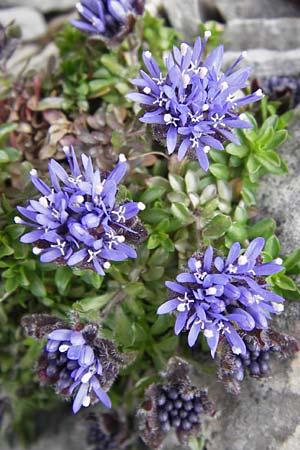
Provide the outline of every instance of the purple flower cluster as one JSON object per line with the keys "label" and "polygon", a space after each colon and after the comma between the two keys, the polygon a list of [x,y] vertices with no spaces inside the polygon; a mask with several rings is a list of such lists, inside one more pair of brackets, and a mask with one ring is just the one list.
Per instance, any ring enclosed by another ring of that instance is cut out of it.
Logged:
{"label": "purple flower cluster", "polygon": [[121,155],[118,164],[107,177],[102,177],[98,169],[94,171],[91,159],[84,154],[81,155],[83,171],[79,167],[73,148],[64,148],[70,168],[70,175],[56,160],[51,160],[49,164],[49,170],[52,186],[51,188],[37,176],[36,170],[31,170],[31,181],[42,195],[38,200],[30,200],[27,207],[18,206],[18,211],[30,221],[24,221],[19,217],[15,217],[15,222],[33,227],[34,231],[24,234],[20,240],[24,243],[37,243],[32,252],[39,254],[41,262],[50,262],[55,261],[59,264],[76,265],[82,268],[91,268],[104,276],[104,270],[110,267],[110,261],[120,261],[137,256],[134,249],[125,243],[126,238],[133,236],[133,240],[137,240],[132,220],[145,205],[131,201],[116,205],[116,198],[119,183],[126,173],[127,165],[125,157]]}
{"label": "purple flower cluster", "polygon": [[144,5],[142,0],[81,0],[76,6],[78,11],[81,16],[82,20],[71,20],[72,25],[83,31],[104,37],[110,39],[120,34],[126,34],[126,30],[130,32],[129,28],[132,28],[135,16],[143,13]]}
{"label": "purple flower cluster", "polygon": [[180,48],[174,47],[173,54],[169,54],[165,60],[166,70],[163,74],[149,51],[143,52],[143,59],[148,72],[141,70],[141,78],[133,79],[132,83],[138,87],[140,92],[127,94],[127,98],[145,105],[146,112],[140,121],[158,126],[166,139],[168,153],[172,154],[179,144],[178,157],[181,161],[189,151],[195,154],[201,167],[206,171],[209,166],[208,153],[211,147],[218,150],[224,150],[223,141],[229,140],[239,145],[239,141],[231,130],[235,128],[249,128],[253,126],[239,114],[239,108],[252,102],[260,100],[263,96],[261,89],[247,96],[241,96],[238,91],[247,86],[247,82],[251,68],[247,67],[234,71],[234,69],[243,58],[243,54],[237,59],[225,73],[221,71],[221,67],[224,49],[222,45],[215,49],[203,60],[203,55],[206,42],[211,33],[206,31],[203,43],[198,36],[193,47],[183,43]]}
{"label": "purple flower cluster", "polygon": [[177,310],[177,318],[175,324],[175,334],[179,334],[185,327],[189,331],[188,338],[188,346],[193,346],[196,342],[200,332],[203,332],[211,351],[212,357],[214,357],[220,338],[224,335],[235,354],[246,354],[246,347],[236,328],[247,331],[255,329],[264,329],[268,327],[268,319],[271,319],[270,313],[278,314],[283,311],[283,298],[267,289],[268,285],[263,277],[282,271],[281,259],[262,264],[260,255],[265,243],[264,238],[255,238],[242,255],[239,242],[233,244],[226,259],[218,256],[214,258],[212,247],[208,247],[204,255],[196,254],[188,260],[189,271],[181,273],[177,276],[176,282],[165,282],[172,293],[172,298],[159,307],[157,313],[162,315]]}
{"label": "purple flower cluster", "polygon": [[[64,355],[66,360],[65,364],[69,372],[67,372],[68,379],[64,380],[64,376],[57,381],[57,387],[60,391],[66,384],[70,385],[68,391],[71,396],[75,393],[73,404],[73,412],[77,413],[82,406],[87,407],[98,398],[106,407],[111,408],[111,402],[108,396],[102,388],[99,380],[102,374],[102,366],[93,349],[87,342],[83,334],[79,331],[75,331],[68,329],[58,329],[48,334],[48,341],[45,348],[48,355],[48,360],[50,354],[54,355],[54,361],[57,357],[56,353],[58,352]],[[66,370],[62,373],[65,375]]]}

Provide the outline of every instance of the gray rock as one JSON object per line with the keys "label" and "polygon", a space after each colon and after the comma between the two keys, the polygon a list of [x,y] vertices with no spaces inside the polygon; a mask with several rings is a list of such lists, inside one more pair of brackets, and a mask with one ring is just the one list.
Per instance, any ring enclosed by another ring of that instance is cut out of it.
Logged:
{"label": "gray rock", "polygon": [[288,17],[300,17],[300,6],[298,0],[225,0],[212,0],[220,14],[226,21],[231,19],[240,18],[265,18]]}
{"label": "gray rock", "polygon": [[171,24],[175,29],[183,34],[183,37],[189,41],[199,33],[199,25],[201,21],[200,11],[199,4],[198,0],[189,0],[188,2],[184,2],[181,0],[160,0],[167,14],[169,20]]}
{"label": "gray rock", "polygon": [[281,18],[279,19],[236,19],[230,20],[225,28],[224,41],[226,44],[226,48],[233,50],[239,50],[259,48],[265,48],[273,50],[288,50],[300,47],[300,18]]}
{"label": "gray rock", "polygon": [[41,37],[46,33],[47,27],[46,22],[42,14],[34,9],[27,7],[15,7],[17,8],[0,9],[0,22],[4,25],[8,24],[14,20],[17,25],[19,25],[22,31],[22,40],[25,42],[34,40]]}
{"label": "gray rock", "polygon": [[1,0],[0,7],[21,6],[26,6],[34,8],[45,13],[53,11],[65,11],[73,8],[76,4],[76,0],[58,0],[60,1],[52,0]]}
{"label": "gray rock", "polygon": [[[264,49],[253,49],[248,51],[245,60],[240,64],[240,68],[244,64],[253,66],[253,74],[259,76],[282,75],[298,75],[300,72],[300,48],[285,51],[280,51]],[[231,63],[237,59],[240,54],[240,52],[229,51],[224,53],[224,68],[228,67]]]}

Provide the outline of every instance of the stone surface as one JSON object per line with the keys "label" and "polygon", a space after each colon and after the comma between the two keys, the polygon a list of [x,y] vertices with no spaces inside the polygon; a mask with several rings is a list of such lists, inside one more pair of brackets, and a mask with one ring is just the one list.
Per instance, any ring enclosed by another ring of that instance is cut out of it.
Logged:
{"label": "stone surface", "polygon": [[240,18],[265,18],[288,17],[300,17],[300,5],[298,0],[225,0],[212,0],[220,14],[226,21],[231,19]]}
{"label": "stone surface", "polygon": [[273,50],[288,50],[300,47],[300,18],[282,18],[278,19],[234,19],[229,21],[225,29],[224,38],[224,42],[226,42],[226,49],[233,50],[240,50],[256,48],[265,48]]}
{"label": "stone surface", "polygon": [[[247,55],[244,61],[238,66],[247,65],[251,65],[253,69],[252,73],[258,76],[283,75],[298,75],[300,72],[300,48],[284,51],[280,51],[264,49],[254,49],[247,51]],[[228,67],[231,63],[237,59],[241,52],[231,51],[226,51],[224,55],[224,68]]]}
{"label": "stone surface", "polygon": [[60,1],[54,0],[0,0],[0,7],[21,6],[26,6],[34,8],[45,13],[55,11],[65,11],[73,8],[76,3],[76,0],[58,0]]}
{"label": "stone surface", "polygon": [[165,10],[169,20],[171,24],[175,29],[183,34],[183,37],[189,41],[199,33],[199,25],[201,21],[200,11],[199,4],[198,0],[190,0],[187,2],[180,0],[160,0]]}
{"label": "stone surface", "polygon": [[24,7],[15,7],[17,8],[0,9],[0,22],[4,25],[8,24],[14,20],[17,25],[19,25],[22,31],[22,40],[25,42],[34,40],[39,38],[45,34],[47,29],[46,21],[41,13],[32,8]]}

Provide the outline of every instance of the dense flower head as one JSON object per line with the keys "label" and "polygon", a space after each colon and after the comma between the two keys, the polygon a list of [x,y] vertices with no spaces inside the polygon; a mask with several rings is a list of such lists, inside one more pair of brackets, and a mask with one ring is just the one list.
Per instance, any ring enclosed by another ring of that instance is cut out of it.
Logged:
{"label": "dense flower head", "polygon": [[97,338],[97,326],[88,323],[82,330],[74,330],[66,328],[61,328],[54,330],[47,335],[47,342],[45,346],[39,362],[38,373],[40,379],[50,384],[54,384],[59,394],[73,398],[73,412],[77,413],[82,406],[86,407],[99,401],[104,404],[107,408],[111,408],[111,402],[105,391],[108,390],[117,375],[119,366],[123,363],[121,356],[117,354],[115,349],[112,343],[104,339]]}
{"label": "dense flower head", "polygon": [[70,175],[56,160],[51,160],[49,164],[49,172],[52,184],[51,188],[38,177],[35,170],[31,170],[31,181],[42,195],[38,200],[30,200],[27,207],[18,206],[18,211],[29,220],[24,221],[19,217],[15,217],[15,222],[33,227],[34,231],[24,234],[20,240],[24,243],[37,243],[32,252],[39,254],[41,262],[50,262],[55,261],[60,264],[76,265],[82,268],[91,268],[104,276],[104,270],[110,267],[110,261],[119,261],[136,257],[136,251],[124,241],[138,242],[144,231],[136,217],[138,211],[145,208],[143,204],[130,201],[117,205],[116,198],[119,183],[126,173],[127,165],[125,157],[121,155],[118,163],[112,171],[106,177],[100,174],[99,170],[94,170],[91,159],[84,154],[81,155],[83,170],[79,167],[73,147],[65,149],[70,169]]}
{"label": "dense flower head", "polygon": [[180,48],[174,46],[173,51],[165,58],[166,71],[163,73],[149,51],[143,52],[143,59],[148,72],[141,70],[141,78],[131,80],[139,89],[140,93],[130,93],[126,97],[143,105],[147,111],[142,117],[141,121],[159,126],[166,138],[168,153],[172,154],[178,146],[178,157],[181,161],[188,152],[195,154],[201,167],[206,171],[209,166],[208,153],[211,147],[220,151],[224,149],[223,142],[227,139],[239,145],[239,141],[231,130],[235,128],[251,128],[252,125],[239,114],[239,107],[243,106],[261,99],[263,95],[261,89],[247,96],[243,96],[237,91],[246,87],[251,67],[245,67],[235,71],[235,67],[243,58],[243,53],[224,74],[221,70],[223,54],[223,46],[216,47],[204,60],[203,54],[206,42],[211,33],[206,31],[203,43],[198,36],[193,47],[183,42]]}
{"label": "dense flower head", "polygon": [[261,263],[261,253],[265,242],[263,238],[256,238],[250,243],[245,252],[241,254],[241,245],[237,242],[232,245],[226,259],[219,256],[214,258],[212,247],[208,247],[203,256],[197,253],[187,261],[189,270],[178,275],[175,282],[167,281],[166,285],[172,293],[172,298],[159,307],[157,313],[162,315],[177,310],[177,316],[175,324],[175,334],[179,334],[184,329],[189,330],[188,337],[188,346],[193,346],[196,342],[200,332],[204,333],[213,358],[220,340],[223,335],[227,340],[233,352],[238,355],[246,353],[246,345],[236,329],[248,331],[255,329],[267,329],[271,313],[280,314],[283,310],[283,298],[269,290],[265,277],[283,270],[280,259],[265,263]]}
{"label": "dense flower head", "polygon": [[71,23],[76,27],[85,32],[89,33],[109,39],[116,39],[124,37],[127,33],[131,31],[135,21],[135,16],[143,13],[144,5],[143,0],[81,0],[76,6],[82,20],[72,20]]}

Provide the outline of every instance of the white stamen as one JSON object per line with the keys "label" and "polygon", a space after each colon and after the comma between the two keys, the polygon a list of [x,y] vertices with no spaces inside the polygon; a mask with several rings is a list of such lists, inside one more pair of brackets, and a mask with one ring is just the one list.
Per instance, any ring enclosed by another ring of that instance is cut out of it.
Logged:
{"label": "white stamen", "polygon": [[207,30],[206,32],[205,30],[204,36],[208,39],[210,36],[211,38],[211,31]]}
{"label": "white stamen", "polygon": [[120,154],[119,157],[119,162],[126,162],[127,160],[126,156],[124,154]]}
{"label": "white stamen", "polygon": [[48,201],[46,197],[44,196],[45,197],[40,197],[39,202],[43,207],[47,208],[48,206]]}
{"label": "white stamen", "polygon": [[259,304],[261,300],[265,300],[264,299],[261,295],[257,294],[256,293],[253,297],[256,303]]}
{"label": "white stamen", "polygon": [[205,329],[203,333],[205,337],[210,338],[212,338],[214,335],[213,331],[209,329]]}
{"label": "white stamen", "polygon": [[145,210],[146,207],[144,203],[142,202],[138,202],[138,206],[137,204],[139,210]]}
{"label": "white stamen", "polygon": [[147,86],[143,89],[143,92],[146,94],[150,94],[151,92],[151,88]]}
{"label": "white stamen", "polygon": [[84,9],[80,2],[78,2],[77,4],[76,2],[76,7],[79,13],[83,13]]}
{"label": "white stamen", "polygon": [[105,261],[103,265],[104,269],[109,269],[111,266],[110,262],[106,261],[106,263]]}
{"label": "white stamen", "polygon": [[207,76],[208,70],[207,68],[203,66],[204,67],[201,67],[199,71],[199,75],[201,79],[205,78],[206,74]]}
{"label": "white stamen", "polygon": [[169,122],[173,119],[172,118],[171,114],[168,114],[168,113],[164,115],[164,120],[165,122]]}
{"label": "white stamen", "polygon": [[84,202],[84,197],[81,195],[79,195],[75,197],[75,201],[80,204]]}
{"label": "white stamen", "polygon": [[217,293],[217,289],[215,287],[211,287],[207,289],[205,290],[207,291],[205,291],[207,295],[215,295]]}
{"label": "white stamen", "polygon": [[198,259],[195,263],[195,266],[197,270],[201,268],[202,266],[202,262],[199,260]]}
{"label": "white stamen", "polygon": [[255,95],[259,97],[263,96],[263,92],[262,89],[258,89],[255,93]]}
{"label": "white stamen", "polygon": [[220,88],[221,92],[222,92],[228,88],[229,86],[227,82],[225,81],[220,84]]}
{"label": "white stamen", "polygon": [[238,264],[241,265],[245,265],[248,261],[247,256],[245,255],[240,255],[238,259]]}
{"label": "white stamen", "polygon": [[[63,149],[61,149],[65,152],[63,153],[69,154],[70,150],[69,146],[63,146]],[[80,3],[79,5],[81,6]]]}
{"label": "white stamen", "polygon": [[121,236],[116,236],[117,241],[120,243],[121,243],[125,242],[125,238],[122,234]]}
{"label": "white stamen", "polygon": [[241,56],[244,58],[246,58],[248,53],[247,51],[242,51]]}
{"label": "white stamen", "polygon": [[284,311],[284,305],[281,303],[272,302],[272,305],[274,309],[277,313],[280,313]]}
{"label": "white stamen", "polygon": [[209,105],[208,104],[204,104],[202,107],[202,111],[207,111],[209,109]]}
{"label": "white stamen", "polygon": [[89,371],[85,374],[82,376],[81,381],[83,383],[88,383],[91,378],[94,374],[95,373],[95,369],[91,370],[89,368]]}
{"label": "white stamen", "polygon": [[21,224],[22,223],[22,219],[20,217],[16,216],[14,218],[14,222],[17,224]]}
{"label": "white stamen", "polygon": [[233,346],[232,349],[233,353],[238,355],[242,353],[242,350],[238,347]]}
{"label": "white stamen", "polygon": [[145,50],[144,55],[147,59],[150,59],[152,57],[152,53],[150,51],[146,51]]}
{"label": "white stamen", "polygon": [[207,154],[209,151],[211,147],[207,145],[206,144],[203,148],[203,151]]}
{"label": "white stamen", "polygon": [[37,174],[37,170],[35,169],[31,169],[30,172],[31,177],[32,176],[36,176]]}
{"label": "white stamen", "polygon": [[42,251],[42,249],[37,247],[33,247],[32,249],[32,253],[35,255],[39,255]]}
{"label": "white stamen", "polygon": [[95,252],[90,249],[88,249],[89,257],[87,261],[88,263],[92,261],[97,255],[97,254],[101,252],[102,249],[100,249],[97,251],[95,251]]}
{"label": "white stamen", "polygon": [[184,88],[188,88],[187,87],[190,82],[190,76],[188,74],[184,74],[182,77],[183,82],[184,86]]}
{"label": "white stamen", "polygon": [[247,120],[247,115],[244,113],[243,113],[239,115],[239,118],[242,120]]}
{"label": "white stamen", "polygon": [[97,185],[96,183],[95,189],[95,193],[96,195],[100,195],[103,190],[103,185],[102,183],[98,183]]}
{"label": "white stamen", "polygon": [[283,259],[279,257],[274,260],[275,264],[282,265],[283,263]]}
{"label": "white stamen", "polygon": [[188,44],[184,43],[182,43],[180,49],[181,47],[181,52],[182,56],[185,56],[189,47]]}
{"label": "white stamen", "polygon": [[84,407],[88,407],[90,404],[91,400],[89,396],[85,396],[82,401],[82,404]]}
{"label": "white stamen", "polygon": [[238,269],[238,268],[233,265],[234,264],[229,264],[228,269],[229,273],[236,273]]}
{"label": "white stamen", "polygon": [[61,344],[59,347],[59,351],[63,353],[64,352],[66,352],[69,348],[70,346],[67,344]]}

